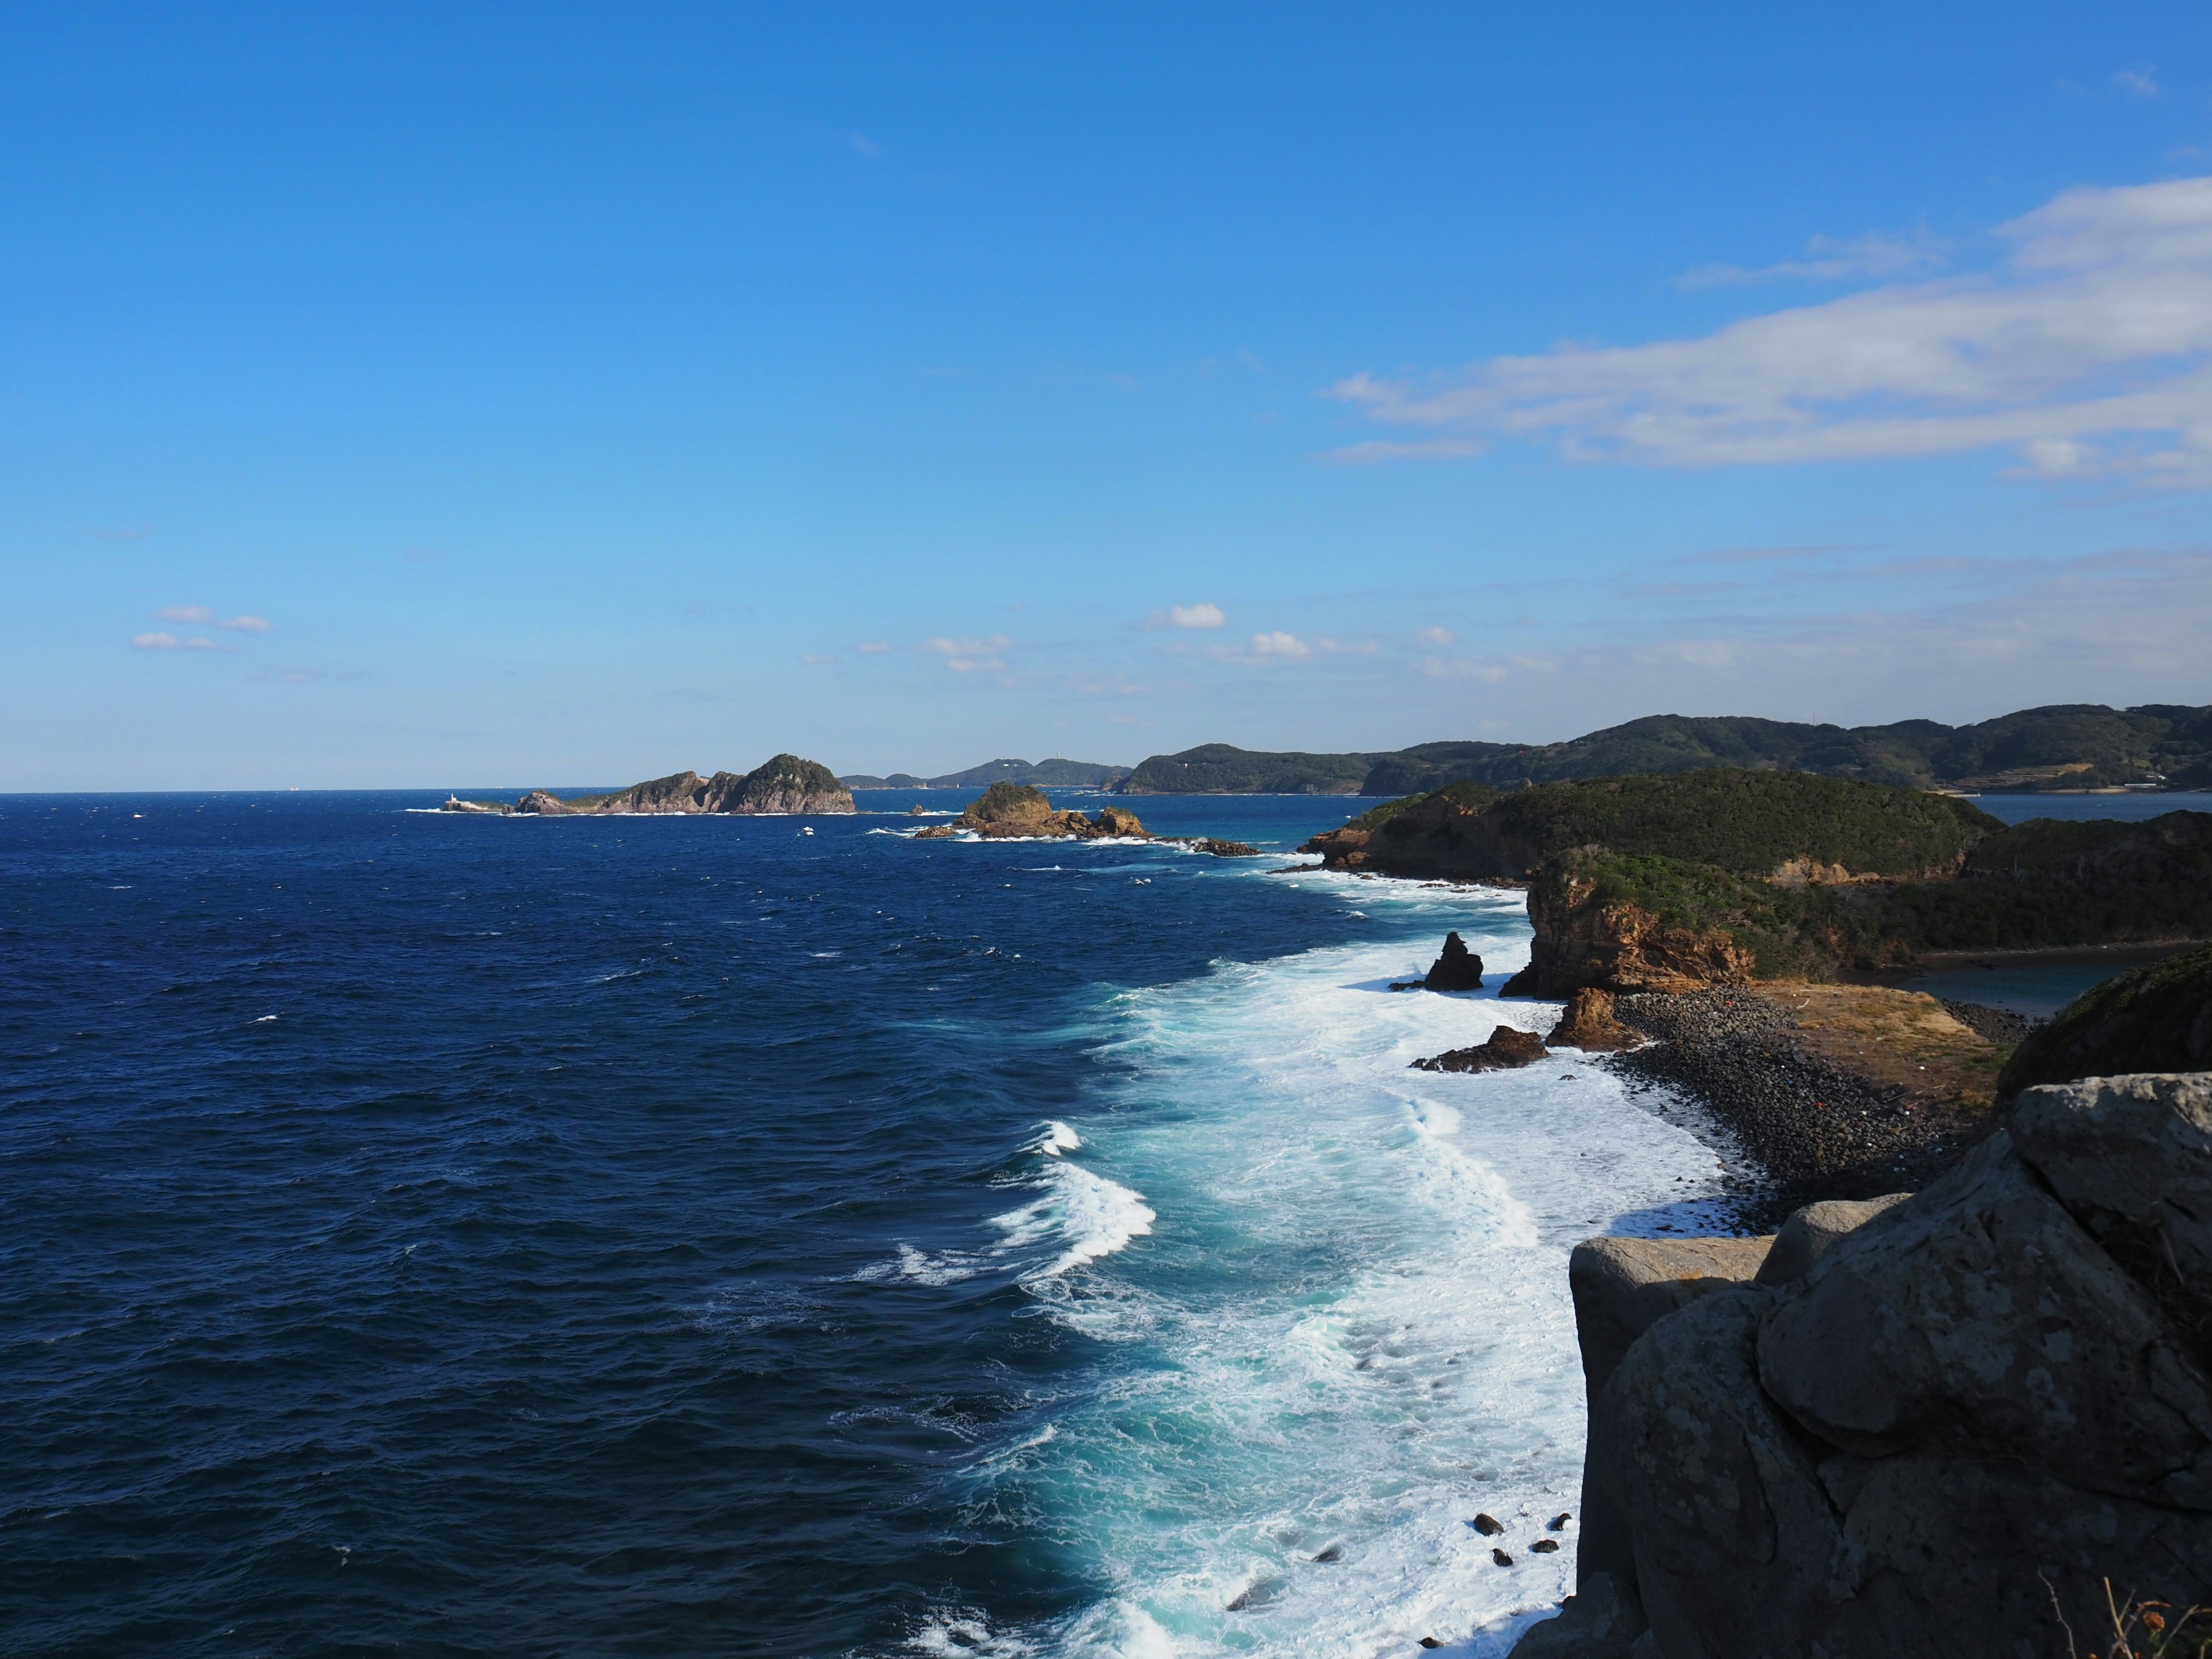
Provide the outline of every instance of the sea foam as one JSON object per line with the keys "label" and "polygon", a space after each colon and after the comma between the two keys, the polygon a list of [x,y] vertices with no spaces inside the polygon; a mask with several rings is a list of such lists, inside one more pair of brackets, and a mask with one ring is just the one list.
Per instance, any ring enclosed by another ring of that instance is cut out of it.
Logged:
{"label": "sea foam", "polygon": [[[1519,1072],[1461,1076],[1409,1071],[1411,1059],[1482,1040],[1498,1024],[1547,1030],[1558,1005],[1386,992],[1389,981],[1419,973],[1446,927],[1458,928],[1500,978],[1527,960],[1528,927],[1517,894],[1455,892],[1313,874],[1295,878],[1402,930],[1403,942],[1337,947],[1257,965],[1222,963],[1202,980],[1116,995],[1107,1016],[1116,1079],[1106,1097],[1030,1141],[1049,1184],[994,1221],[1041,1312],[1097,1346],[1085,1380],[1029,1423],[1018,1455],[987,1449],[966,1469],[971,1505],[1036,1516],[1042,1533],[1086,1559],[1103,1593],[1078,1615],[990,1637],[1058,1656],[1384,1655],[1431,1636],[1461,1653],[1504,1654],[1527,1623],[1573,1587],[1573,1527],[1554,1555],[1529,1553],[1546,1518],[1577,1507],[1584,1411],[1565,1261],[1580,1237],[1718,1215],[1722,1169],[1706,1146],[1633,1103],[1609,1073],[1573,1054]],[[1480,1510],[1508,1521],[1504,1540],[1480,1537],[1467,1523]],[[1510,1569],[1492,1560],[1497,1540],[1517,1558]]]}

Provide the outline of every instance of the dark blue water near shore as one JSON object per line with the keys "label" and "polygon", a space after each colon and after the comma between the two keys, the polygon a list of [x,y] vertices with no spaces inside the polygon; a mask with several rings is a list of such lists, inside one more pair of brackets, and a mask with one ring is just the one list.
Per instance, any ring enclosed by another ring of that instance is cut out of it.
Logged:
{"label": "dark blue water near shore", "polygon": [[[896,1249],[964,1245],[996,1211],[1013,1152],[1112,1073],[1094,1021],[1101,987],[1144,987],[1375,932],[1324,894],[1250,879],[1221,861],[1139,848],[1089,848],[1077,869],[1047,847],[920,845],[882,833],[888,818],[529,821],[410,814],[434,797],[282,794],[0,800],[0,1629],[12,1654],[824,1654],[898,1644],[929,1607],[985,1606],[1004,1619],[1050,1616],[1091,1593],[1080,1568],[1006,1517],[960,1511],[935,1476],[1050,1392],[1078,1338],[1023,1310],[1012,1271],[933,1285],[867,1276]],[[1141,803],[1157,823],[1290,845],[1358,803],[1219,799]]]}

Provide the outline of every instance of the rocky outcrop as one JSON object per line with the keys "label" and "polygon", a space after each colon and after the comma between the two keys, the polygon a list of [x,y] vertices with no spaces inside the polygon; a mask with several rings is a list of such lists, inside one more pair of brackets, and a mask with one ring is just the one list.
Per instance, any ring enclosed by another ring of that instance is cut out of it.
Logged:
{"label": "rocky outcrop", "polygon": [[447,799],[441,804],[441,810],[448,812],[488,815],[511,815],[516,809],[502,802],[465,799],[450,793]]}
{"label": "rocky outcrop", "polygon": [[1755,965],[1749,951],[1726,929],[1701,930],[1669,922],[1632,898],[1611,894],[1577,860],[1547,861],[1528,889],[1528,908],[1534,933],[1530,966],[1508,983],[1504,994],[1564,998],[1585,987],[1615,992],[1677,992],[1748,984]]}
{"label": "rocky outcrop", "polygon": [[1572,993],[1559,1022],[1545,1039],[1549,1048],[1572,1048],[1586,1052],[1613,1051],[1635,1046],[1639,1040],[1637,1034],[1619,1022],[1616,1013],[1617,1004],[1613,993],[1588,987]]}
{"label": "rocky outcrop", "polygon": [[1520,1068],[1546,1058],[1548,1054],[1542,1039],[1534,1034],[1501,1024],[1484,1043],[1412,1061],[1412,1068],[1442,1073],[1468,1073]]}
{"label": "rocky outcrop", "polygon": [[967,835],[986,838],[1149,838],[1138,816],[1124,808],[1108,805],[1089,818],[1078,810],[1055,811],[1042,788],[1003,781],[993,783],[978,799],[969,804],[955,822],[918,831],[918,838],[943,838]]}
{"label": "rocky outcrop", "polygon": [[776,756],[730,785],[725,782],[731,775],[719,772],[708,784],[707,811],[757,815],[813,815],[853,813],[857,810],[850,792],[824,765],[787,753]]}
{"label": "rocky outcrop", "polygon": [[1422,985],[1430,991],[1460,992],[1483,988],[1483,963],[1481,957],[1471,951],[1456,931],[1449,932],[1439,956],[1425,974]]}
{"label": "rocky outcrop", "polygon": [[540,815],[550,816],[568,814],[572,809],[548,791],[534,790],[525,794],[513,810],[519,815]]}
{"label": "rocky outcrop", "polygon": [[[2064,1645],[2053,1602],[2079,1636],[2106,1630],[2104,1588],[2187,1606],[2212,1587],[2212,1379],[2203,1316],[2212,1304],[2212,1246],[2197,1218],[2212,1218],[2212,1075],[2098,1079],[2023,1093],[2013,1125],[1923,1192],[1857,1207],[1816,1206],[1787,1224],[1749,1281],[1669,1292],[1644,1241],[1593,1241],[1570,1269],[1594,1395],[1585,1482],[1583,1570],[1637,1601],[1665,1659],[1877,1654],[1909,1659],[2047,1653]],[[1619,1350],[1623,1328],[1672,1294],[1680,1299]]]}
{"label": "rocky outcrop", "polygon": [[2083,994],[2052,1020],[2030,1032],[2005,1066],[1996,1087],[2000,1100],[2009,1100],[2027,1087],[2127,1070],[2181,1071],[2212,1068],[2212,945],[2120,975]]}

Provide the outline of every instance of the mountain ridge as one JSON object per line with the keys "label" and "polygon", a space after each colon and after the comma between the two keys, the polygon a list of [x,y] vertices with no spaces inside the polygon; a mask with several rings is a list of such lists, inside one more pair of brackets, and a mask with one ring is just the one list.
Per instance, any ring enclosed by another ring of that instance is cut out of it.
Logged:
{"label": "mountain ridge", "polygon": [[2098,704],[2053,704],[1955,727],[1924,719],[1854,727],[1741,716],[1650,715],[1547,745],[1445,740],[1391,751],[1252,751],[1218,743],[1146,758],[1118,786],[1121,793],[1328,793],[1394,796],[1427,793],[1464,781],[1504,788],[1592,777],[1679,772],[1722,767],[1801,771],[1905,787],[2040,793],[2117,787],[2212,788],[2212,706],[2148,704],[2118,709]]}

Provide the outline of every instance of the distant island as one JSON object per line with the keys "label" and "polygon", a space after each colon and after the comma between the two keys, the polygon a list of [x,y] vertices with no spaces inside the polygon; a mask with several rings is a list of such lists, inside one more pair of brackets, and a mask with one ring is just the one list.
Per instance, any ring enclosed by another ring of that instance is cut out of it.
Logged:
{"label": "distant island", "polygon": [[1250,751],[1217,743],[1144,760],[1118,787],[1125,793],[1332,793],[1400,797],[1467,781],[1504,789],[1573,779],[1732,767],[1804,772],[1925,790],[2028,792],[2212,788],[2212,706],[2146,705],[2118,711],[2101,705],[2052,705],[1956,727],[1920,720],[1856,728],[1739,717],[1650,716],[1552,744],[1444,740],[1393,751],[1328,753]]}
{"label": "distant island", "polygon": [[976,789],[1002,781],[1032,787],[1113,788],[1133,770],[1127,766],[1054,758],[1034,763],[1018,758],[1000,758],[958,772],[928,778],[899,771],[884,777],[862,774],[844,775],[838,781],[853,789],[902,788]]}
{"label": "distant island", "polygon": [[531,790],[514,803],[464,799],[452,795],[442,805],[446,811],[491,815],[550,816],[607,814],[653,814],[817,815],[854,813],[856,808],[851,793],[823,764],[790,754],[780,754],[745,775],[719,770],[708,778],[689,770],[631,786],[626,790],[561,799],[544,790]]}
{"label": "distant island", "polygon": [[915,840],[969,837],[983,840],[1017,839],[1135,840],[1176,845],[1217,856],[1255,857],[1260,851],[1248,844],[1210,837],[1161,837],[1146,830],[1136,815],[1120,806],[1107,805],[1090,817],[1075,810],[1055,810],[1042,789],[1001,780],[995,781],[951,823],[922,828],[915,833]]}

